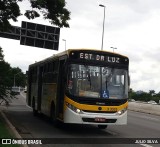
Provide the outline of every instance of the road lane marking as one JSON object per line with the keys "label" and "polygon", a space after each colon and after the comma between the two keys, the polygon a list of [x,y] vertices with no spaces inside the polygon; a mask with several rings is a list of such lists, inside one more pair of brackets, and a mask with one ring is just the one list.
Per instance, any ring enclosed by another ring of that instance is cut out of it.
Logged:
{"label": "road lane marking", "polygon": [[[137,114],[136,116],[131,113],[128,115],[142,119],[152,120],[156,121],[160,121],[160,119],[158,118],[154,118],[154,115],[153,117],[151,116],[146,116],[144,115],[146,114],[142,115],[138,113]],[[140,111],[140,113],[141,113],[141,112]],[[134,114],[135,114],[135,113],[134,112]],[[152,114],[151,113],[151,115],[152,115]],[[155,115],[155,117],[156,117],[156,116]]]}
{"label": "road lane marking", "polygon": [[25,99],[26,99],[26,97],[21,91],[20,95]]}
{"label": "road lane marking", "polygon": [[147,116],[142,116],[139,118],[143,118],[151,120],[159,121],[159,119]]}
{"label": "road lane marking", "polygon": [[140,144],[141,146],[148,147],[153,147],[153,146],[146,144]]}

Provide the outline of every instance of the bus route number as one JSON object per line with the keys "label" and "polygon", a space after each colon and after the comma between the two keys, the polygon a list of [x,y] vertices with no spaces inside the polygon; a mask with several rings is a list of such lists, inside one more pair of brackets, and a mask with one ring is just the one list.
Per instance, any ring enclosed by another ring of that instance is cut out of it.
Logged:
{"label": "bus route number", "polygon": [[111,108],[107,108],[107,111],[110,111],[112,112],[115,111],[113,112],[117,111],[117,108],[113,108],[115,107]]}

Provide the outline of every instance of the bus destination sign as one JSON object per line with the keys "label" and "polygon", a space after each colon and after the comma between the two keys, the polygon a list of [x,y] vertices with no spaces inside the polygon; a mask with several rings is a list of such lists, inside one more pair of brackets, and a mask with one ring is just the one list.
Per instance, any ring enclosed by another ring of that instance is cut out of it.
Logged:
{"label": "bus destination sign", "polygon": [[79,53],[75,52],[72,52],[71,57],[75,59],[78,59],[92,61],[101,61],[109,63],[117,63],[115,64],[124,63],[128,63],[128,58],[122,57],[124,56],[119,56],[112,54],[102,54],[104,55],[95,53],[77,52]]}
{"label": "bus destination sign", "polygon": [[114,63],[120,63],[120,58],[118,57],[113,57],[115,56],[111,57],[112,56],[97,55],[88,53],[80,53],[79,58],[82,59],[90,60],[103,61]]}

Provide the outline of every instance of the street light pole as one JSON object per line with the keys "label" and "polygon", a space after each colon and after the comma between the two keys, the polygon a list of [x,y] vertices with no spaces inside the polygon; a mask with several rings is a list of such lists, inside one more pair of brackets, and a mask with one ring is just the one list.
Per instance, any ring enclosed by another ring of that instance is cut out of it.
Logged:
{"label": "street light pole", "polygon": [[109,47],[113,49],[113,53],[115,49],[118,49],[115,47]]}
{"label": "street light pole", "polygon": [[103,25],[102,35],[102,39],[101,50],[103,50],[103,44],[104,34],[104,30],[105,18],[105,5],[99,4],[99,6],[104,8],[104,12]]}
{"label": "street light pole", "polygon": [[66,39],[62,39],[65,43],[65,52],[66,50]]}

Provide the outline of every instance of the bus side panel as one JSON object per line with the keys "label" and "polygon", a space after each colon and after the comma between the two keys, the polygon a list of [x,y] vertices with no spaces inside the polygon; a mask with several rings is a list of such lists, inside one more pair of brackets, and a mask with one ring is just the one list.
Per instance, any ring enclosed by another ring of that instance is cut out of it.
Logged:
{"label": "bus side panel", "polygon": [[43,91],[42,95],[41,108],[41,112],[46,115],[49,116],[50,116],[51,103],[53,102],[56,103],[56,98],[57,92],[56,94],[57,88],[57,84],[55,83],[44,83],[43,86],[42,91]]}
{"label": "bus side panel", "polygon": [[57,94],[56,110],[56,116],[58,120],[63,121],[63,112],[64,106],[63,108],[64,104],[64,99],[65,85],[65,81],[67,77],[66,77],[67,75],[65,71],[67,65],[65,64],[66,62],[66,58],[67,58],[66,56],[64,57],[63,58],[59,60],[59,70],[58,79]]}
{"label": "bus side panel", "polygon": [[[38,87],[37,83],[32,83],[31,86],[31,105],[32,107],[35,103],[35,108],[37,111],[37,93]],[[35,102],[34,104],[32,103]],[[33,101],[33,99],[34,99],[34,100]]]}
{"label": "bus side panel", "polygon": [[56,105],[57,99],[57,86],[58,82],[57,84],[58,74],[58,60],[53,60],[49,61],[44,64],[44,68],[42,78],[42,86],[41,103],[41,113],[42,113],[50,117],[51,113],[51,107],[52,105]]}
{"label": "bus side panel", "polygon": [[27,86],[27,93],[26,98],[26,102],[28,106],[31,106],[31,75],[30,70],[29,68],[28,73]]}
{"label": "bus side panel", "polygon": [[32,107],[34,105],[33,102],[33,98],[35,101],[35,110],[37,107],[37,92],[38,88],[37,79],[37,71],[35,67],[33,71],[33,69],[29,69],[28,74],[28,81],[27,96],[27,100],[26,100],[28,105]]}
{"label": "bus side panel", "polygon": [[41,105],[42,91],[42,76],[43,70],[43,66],[39,66],[37,75],[38,77],[37,76],[38,81],[37,84],[38,82],[37,89],[38,87],[37,92],[38,92],[37,95],[37,110],[40,111],[41,111]]}

